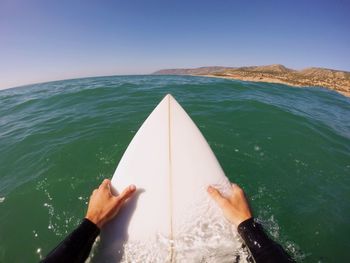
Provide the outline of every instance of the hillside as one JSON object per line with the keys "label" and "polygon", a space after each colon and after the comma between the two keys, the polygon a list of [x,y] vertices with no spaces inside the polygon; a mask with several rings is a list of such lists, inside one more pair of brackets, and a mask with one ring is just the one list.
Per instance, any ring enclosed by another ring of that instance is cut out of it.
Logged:
{"label": "hillside", "polygon": [[161,75],[202,75],[218,73],[225,71],[223,70],[233,69],[235,68],[221,67],[215,66],[213,67],[202,67],[190,69],[166,69],[155,72],[152,74]]}
{"label": "hillside", "polygon": [[350,97],[350,72],[315,67],[301,70],[300,71],[291,69],[279,64],[273,64],[275,65],[242,67],[235,68],[231,67],[204,67],[189,69],[170,69],[160,70],[152,74],[161,75],[193,75],[204,76],[219,77],[249,81],[263,82],[280,83],[295,86],[303,87],[307,86],[316,87],[324,87],[333,90]]}

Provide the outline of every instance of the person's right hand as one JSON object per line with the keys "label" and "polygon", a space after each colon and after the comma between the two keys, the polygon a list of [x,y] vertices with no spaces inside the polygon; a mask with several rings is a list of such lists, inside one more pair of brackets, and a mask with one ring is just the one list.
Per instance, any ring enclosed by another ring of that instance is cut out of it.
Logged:
{"label": "person's right hand", "polygon": [[221,195],[221,194],[215,187],[209,186],[207,190],[210,196],[215,200],[218,205],[222,210],[225,217],[233,224],[237,227],[241,223],[246,220],[252,218],[252,213],[245,195],[243,190],[236,184],[232,184],[232,195],[227,198]]}

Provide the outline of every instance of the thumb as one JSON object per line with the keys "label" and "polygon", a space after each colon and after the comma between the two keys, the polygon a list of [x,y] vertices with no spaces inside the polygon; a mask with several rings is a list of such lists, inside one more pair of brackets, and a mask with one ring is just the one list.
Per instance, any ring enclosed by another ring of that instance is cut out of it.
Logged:
{"label": "thumb", "polygon": [[136,186],[135,185],[131,185],[129,186],[123,190],[123,191],[118,197],[118,198],[122,203],[128,199],[136,190]]}
{"label": "thumb", "polygon": [[223,197],[219,191],[215,188],[211,186],[210,185],[207,189],[207,191],[212,198],[213,198],[215,202],[216,201],[218,205],[222,207],[227,201],[226,198]]}

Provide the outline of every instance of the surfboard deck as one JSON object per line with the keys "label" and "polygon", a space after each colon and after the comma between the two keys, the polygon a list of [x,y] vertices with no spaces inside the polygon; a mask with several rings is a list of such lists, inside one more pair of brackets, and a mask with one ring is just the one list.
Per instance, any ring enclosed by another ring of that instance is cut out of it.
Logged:
{"label": "surfboard deck", "polygon": [[204,137],[188,115],[174,98],[168,93],[152,112],[135,135],[124,154],[117,167],[112,179],[112,184],[114,191],[121,191],[130,184],[135,184],[138,190],[134,197],[123,207],[118,215],[102,229],[98,257],[98,262],[196,262],[206,259],[202,262],[217,262],[221,255],[225,255],[221,262],[234,257],[240,244],[236,238],[236,234],[232,227],[223,217],[222,213],[206,192],[208,185],[214,185],[226,194],[231,192],[230,183]]}

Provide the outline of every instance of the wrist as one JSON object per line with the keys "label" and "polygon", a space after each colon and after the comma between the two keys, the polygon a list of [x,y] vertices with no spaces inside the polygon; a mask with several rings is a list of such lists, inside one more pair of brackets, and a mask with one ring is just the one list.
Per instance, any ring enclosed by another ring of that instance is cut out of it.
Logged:
{"label": "wrist", "polygon": [[236,221],[235,225],[238,227],[238,226],[244,222],[249,220],[254,218],[253,217],[252,215],[248,215],[244,217],[243,217]]}
{"label": "wrist", "polygon": [[85,217],[87,219],[91,222],[95,224],[100,230],[102,226],[103,225],[100,219],[96,216],[87,214]]}

